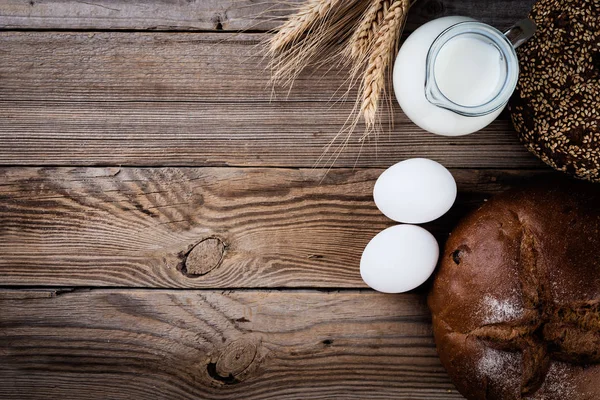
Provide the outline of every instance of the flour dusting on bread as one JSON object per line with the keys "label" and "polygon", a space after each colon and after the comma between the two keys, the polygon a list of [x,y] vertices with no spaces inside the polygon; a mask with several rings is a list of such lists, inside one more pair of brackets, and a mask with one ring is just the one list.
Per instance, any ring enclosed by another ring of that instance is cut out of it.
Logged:
{"label": "flour dusting on bread", "polygon": [[546,378],[537,395],[534,399],[545,400],[549,400],[554,399],[559,400],[567,400],[572,398],[575,394],[575,386],[572,380],[569,379],[568,369],[569,367],[567,363],[556,362],[552,364],[546,376]]}
{"label": "flour dusting on bread", "polygon": [[487,294],[483,299],[481,311],[483,315],[483,324],[491,324],[519,319],[523,314],[524,310],[519,300],[515,297],[500,300]]}
{"label": "flour dusting on bread", "polygon": [[514,377],[520,375],[521,355],[518,353],[513,353],[494,349],[489,347],[485,349],[483,357],[479,361],[477,367],[479,375],[488,379],[493,382],[495,386],[504,391],[512,391],[514,381]]}

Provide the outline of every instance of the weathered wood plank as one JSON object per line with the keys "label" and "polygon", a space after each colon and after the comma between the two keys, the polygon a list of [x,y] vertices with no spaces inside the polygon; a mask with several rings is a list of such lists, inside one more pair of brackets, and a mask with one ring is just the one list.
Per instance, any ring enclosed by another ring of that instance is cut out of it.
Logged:
{"label": "weathered wood plank", "polygon": [[[332,171],[321,181],[324,171],[307,169],[173,168],[5,168],[0,172],[0,285],[103,286],[229,288],[306,287],[365,288],[359,273],[359,261],[363,248],[376,233],[393,224],[378,211],[372,200],[372,187],[381,170],[375,169],[356,170],[338,169]],[[459,200],[449,214],[427,226],[442,242],[460,217],[483,202],[489,195],[544,173],[540,171],[452,170],[460,189]]]}
{"label": "weathered wood plank", "polygon": [[[323,152],[324,147],[339,133],[352,110],[353,101],[326,104],[343,84],[346,72],[335,68],[322,80],[308,74],[300,78],[287,99],[280,91],[278,100],[272,100],[264,63],[255,52],[260,35],[242,35],[234,41],[221,41],[222,35],[181,33],[98,33],[2,32],[0,36],[0,144],[0,165],[169,165],[201,166],[212,165],[312,167]],[[372,142],[363,146],[354,139],[335,165],[340,167],[365,166],[387,166],[397,160],[417,155],[438,159],[450,167],[497,168],[537,167],[542,164],[520,145],[507,119],[498,121],[480,133],[463,138],[444,138],[425,133],[410,122],[394,103],[392,132],[379,138],[377,147]]]}
{"label": "weathered wood plank", "polygon": [[358,141],[362,126],[334,163],[332,157],[341,146],[341,137],[327,153],[324,149],[340,131],[352,106],[342,104],[331,106],[315,103],[199,103],[39,102],[0,102],[0,165],[86,165],[191,166],[253,166],[314,167],[321,156],[327,156],[319,166],[352,167],[386,167],[402,159],[413,157],[426,157],[436,159],[448,167],[483,168],[538,168],[544,165],[522,146],[507,120],[499,120],[481,132],[464,137],[446,138],[423,132],[410,122],[399,109],[395,109],[393,131],[363,144]]}
{"label": "weathered wood plank", "polygon": [[383,295],[370,292],[220,292],[100,290],[67,293],[8,291],[0,291],[0,397],[26,399],[66,398],[71,399],[129,399],[133,398],[204,399],[377,399],[419,399],[436,400],[461,398],[451,384],[437,357],[432,337],[428,311],[423,298],[416,295]]}
{"label": "weathered wood plank", "polygon": [[[209,102],[270,101],[273,97],[268,85],[269,74],[265,73],[266,63],[260,53],[259,42],[265,38],[265,34],[224,35],[205,33],[65,32],[9,32],[0,32],[0,97],[4,102],[25,100],[44,101],[185,101]],[[333,71],[330,79],[320,81],[306,76],[299,80],[289,99],[328,101],[344,80]],[[281,91],[284,98],[287,91]]]}
{"label": "weathered wood plank", "polygon": [[168,101],[208,103],[266,102],[275,104],[286,101],[348,102],[354,104],[356,90],[348,92],[348,69],[336,64],[308,71],[296,80],[292,89],[280,88],[272,89],[266,60],[261,53],[260,42],[267,36],[263,34],[223,35],[208,33],[79,32],[9,32],[0,32],[0,102],[26,101],[44,102],[65,101],[163,102]]}
{"label": "weathered wood plank", "polygon": [[[4,0],[0,6],[0,28],[9,29],[99,29],[107,30],[128,29],[159,30],[224,30],[228,31],[251,30],[268,30],[276,28],[281,22],[298,4],[302,4],[302,0],[288,0],[284,1],[218,0],[189,1],[177,0],[149,0],[133,2],[126,0],[97,0],[86,2],[71,0]],[[407,27],[409,31],[432,19],[447,15],[468,15],[504,29],[527,14],[534,0],[419,0],[411,11]]]}
{"label": "weathered wood plank", "polygon": [[303,0],[287,0],[283,1],[263,0],[259,1],[247,0],[202,0],[198,1],[176,0],[149,0],[139,1],[117,0],[96,0],[85,2],[74,0],[44,0],[40,1],[20,0],[4,0],[0,6],[0,27],[6,29],[88,29],[117,30],[121,29],[134,30],[168,30],[191,31],[203,30],[226,31],[255,30],[263,31],[272,29],[279,25],[291,11],[295,9],[295,4],[301,4]]}

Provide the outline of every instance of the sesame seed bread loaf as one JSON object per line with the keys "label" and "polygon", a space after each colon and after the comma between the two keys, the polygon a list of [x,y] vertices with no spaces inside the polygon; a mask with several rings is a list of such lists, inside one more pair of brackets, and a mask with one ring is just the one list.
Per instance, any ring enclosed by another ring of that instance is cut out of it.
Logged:
{"label": "sesame seed bread loaf", "polygon": [[542,184],[526,189],[511,191],[495,197],[462,221],[450,236],[428,299],[439,356],[460,393],[470,400],[503,400],[528,398],[542,400],[596,400],[600,398],[600,186],[570,179],[569,181]]}
{"label": "sesame seed bread loaf", "polygon": [[589,181],[600,181],[600,0],[538,0],[529,16],[539,25],[535,37],[518,49],[521,72],[516,90],[509,104],[509,108],[515,128],[528,149],[552,167]]}

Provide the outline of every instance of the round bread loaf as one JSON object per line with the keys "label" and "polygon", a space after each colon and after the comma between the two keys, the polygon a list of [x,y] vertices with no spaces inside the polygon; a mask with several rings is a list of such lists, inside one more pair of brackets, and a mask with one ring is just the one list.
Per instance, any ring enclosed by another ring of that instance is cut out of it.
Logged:
{"label": "round bread loaf", "polygon": [[531,18],[539,25],[535,37],[518,49],[521,72],[519,82],[509,105],[514,126],[528,149],[552,167],[590,181],[600,181],[600,0],[538,0],[531,13]]}
{"label": "round bread loaf", "polygon": [[492,199],[461,222],[450,236],[428,300],[432,315],[434,335],[440,358],[460,393],[470,400],[499,400],[529,398],[543,400],[598,400],[600,394],[600,186],[570,179],[566,182],[543,184],[527,189],[509,191]]}

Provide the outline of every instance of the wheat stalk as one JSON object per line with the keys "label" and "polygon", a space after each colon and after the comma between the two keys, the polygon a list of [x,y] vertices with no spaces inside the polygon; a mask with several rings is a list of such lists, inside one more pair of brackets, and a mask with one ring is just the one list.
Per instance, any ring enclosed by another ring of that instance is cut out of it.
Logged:
{"label": "wheat stalk", "polygon": [[347,41],[354,31],[355,23],[369,5],[371,0],[309,0],[301,9],[296,16],[292,17],[268,42],[268,53],[272,56],[269,66],[272,72],[271,82],[290,87],[301,72],[309,65],[320,66],[329,64],[334,58],[335,53],[333,49],[339,44]]}
{"label": "wheat stalk", "polygon": [[304,34],[308,32],[320,23],[319,22],[325,20],[329,14],[342,0],[309,0],[289,19],[284,23],[276,34],[271,38],[269,46],[269,51],[273,54],[281,52],[298,42]]}
{"label": "wheat stalk", "polygon": [[410,7],[410,0],[396,0],[390,6],[377,32],[372,50],[369,56],[362,83],[362,102],[360,112],[364,119],[366,126],[366,135],[376,129],[377,115],[380,97],[385,85],[386,72],[391,64],[392,59],[396,53],[397,45],[401,36],[403,26]]}
{"label": "wheat stalk", "polygon": [[333,164],[349,140],[361,118],[365,120],[365,136],[378,131],[377,119],[379,118],[381,97],[385,97],[386,78],[395,55],[412,0],[307,0],[294,15],[266,43],[266,51],[270,57],[271,83],[287,85],[291,89],[294,81],[307,66],[320,67],[346,63],[351,65],[350,76],[348,80],[350,87],[361,77],[359,91],[355,107],[344,126],[327,147],[317,165],[340,136],[347,134],[341,146],[330,158]]}
{"label": "wheat stalk", "polygon": [[390,0],[373,0],[370,6],[362,17],[359,24],[350,39],[346,50],[349,57],[355,62],[362,63],[366,58],[373,44],[373,39],[378,31],[379,27],[388,11],[390,4]]}

